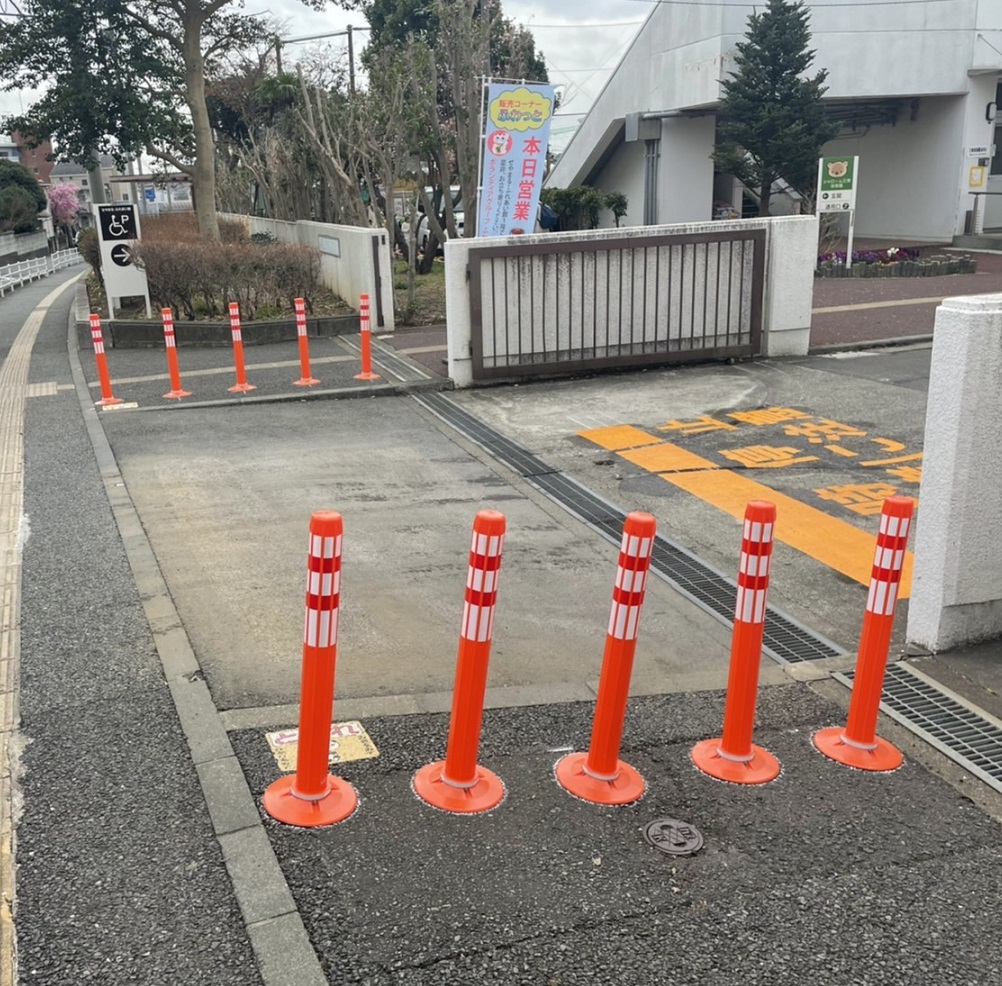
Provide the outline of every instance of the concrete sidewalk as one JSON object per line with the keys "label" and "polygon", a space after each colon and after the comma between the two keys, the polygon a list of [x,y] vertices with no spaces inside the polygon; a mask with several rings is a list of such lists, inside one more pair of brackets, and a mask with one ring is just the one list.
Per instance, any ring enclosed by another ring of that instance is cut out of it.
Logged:
{"label": "concrete sidewalk", "polygon": [[[884,776],[846,770],[813,751],[811,732],[843,721],[848,693],[828,672],[852,666],[851,655],[793,666],[764,661],[756,741],[779,757],[784,772],[773,784],[748,788],[716,782],[691,767],[690,746],[720,732],[729,649],[728,628],[665,581],[651,579],[621,757],[644,774],[649,790],[637,804],[612,810],[570,798],[552,778],[558,757],[587,747],[616,550],[605,537],[537,489],[531,468],[518,472],[420,403],[448,383],[381,349],[376,362],[396,391],[355,384],[352,338],[316,355],[328,398],[350,393],[380,400],[308,400],[294,389],[295,349],[248,350],[248,378],[260,385],[252,399],[229,395],[225,352],[180,353],[193,400],[164,409],[165,376],[149,372],[150,353],[113,352],[117,393],[138,409],[95,412],[91,358],[66,351],[65,309],[48,316],[33,355],[26,435],[23,649],[24,813],[19,831],[19,923],[22,982],[364,984],[772,983],[986,983],[1002,974],[994,876],[1002,856],[1002,797],[890,719],[879,730],[906,753],[905,767]],[[804,395],[851,401],[855,390],[892,434],[920,398],[888,373],[785,362],[752,368],[696,368],[456,397],[455,406],[623,510],[653,505],[667,537],[690,538],[723,571],[736,563],[735,525],[627,477],[624,484],[577,445],[569,415],[602,414],[639,424]],[[344,594],[335,718],[360,722],[380,755],[336,765],[362,796],[356,815],[331,829],[300,831],[270,821],[259,808],[262,790],[281,773],[264,733],[296,722],[306,519],[311,510],[332,505],[346,515]],[[460,818],[427,808],[411,791],[413,770],[443,755],[470,520],[478,506],[498,506],[510,519],[480,760],[506,782],[507,800],[487,814]],[[815,613],[850,650],[860,589],[798,561],[777,573],[777,602]],[[1002,666],[990,656],[936,659],[956,692],[1002,691]],[[695,856],[667,857],[643,840],[647,824],[668,817],[698,827],[706,846]]]}

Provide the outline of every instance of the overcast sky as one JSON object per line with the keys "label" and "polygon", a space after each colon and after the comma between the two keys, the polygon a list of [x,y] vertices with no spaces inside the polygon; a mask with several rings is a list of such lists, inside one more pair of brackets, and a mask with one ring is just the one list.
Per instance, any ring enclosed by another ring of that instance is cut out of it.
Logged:
{"label": "overcast sky", "polygon": [[[545,56],[551,81],[563,89],[563,99],[558,118],[554,120],[551,139],[557,151],[565,146],[581,117],[596,97],[651,10],[651,0],[503,0],[504,14],[533,31],[537,47]],[[332,3],[323,11],[315,11],[295,0],[246,0],[245,12],[272,17],[280,24],[282,37],[291,39],[344,30],[349,25],[361,29],[365,27],[364,18],[357,12],[349,13]],[[295,61],[296,51],[320,44],[329,45],[330,57],[345,59],[347,42],[343,36],[324,41],[290,45],[283,50],[284,57],[290,62]],[[0,113],[15,113],[28,106],[32,94],[0,93]],[[365,34],[360,30],[356,38],[356,55],[364,44]]]}

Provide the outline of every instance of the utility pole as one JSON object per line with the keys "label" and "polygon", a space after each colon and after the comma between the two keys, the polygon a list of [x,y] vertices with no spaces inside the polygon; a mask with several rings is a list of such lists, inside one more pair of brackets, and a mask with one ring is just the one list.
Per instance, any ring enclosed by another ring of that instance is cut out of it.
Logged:
{"label": "utility pole", "polygon": [[367,27],[354,28],[352,25],[348,25],[346,30],[283,40],[277,37],[275,41],[277,68],[278,74],[282,73],[281,48],[283,44],[291,44],[336,37],[347,36],[347,42],[349,69],[349,92],[354,95],[355,89],[355,66],[353,36],[353,32],[371,30]]}

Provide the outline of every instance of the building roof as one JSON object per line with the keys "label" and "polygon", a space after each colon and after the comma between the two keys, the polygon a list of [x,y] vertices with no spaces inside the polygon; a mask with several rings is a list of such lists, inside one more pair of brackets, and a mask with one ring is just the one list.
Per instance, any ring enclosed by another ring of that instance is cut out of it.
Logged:
{"label": "building roof", "polygon": [[[87,170],[82,164],[73,161],[56,163],[51,172],[53,177],[64,176],[86,176]],[[109,155],[101,155],[100,162],[102,169],[109,170],[116,170],[115,160]]]}

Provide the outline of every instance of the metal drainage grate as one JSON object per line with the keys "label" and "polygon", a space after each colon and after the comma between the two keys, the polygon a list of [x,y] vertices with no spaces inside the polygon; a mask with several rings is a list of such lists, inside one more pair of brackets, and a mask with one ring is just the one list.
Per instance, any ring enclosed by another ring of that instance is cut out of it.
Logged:
{"label": "metal drainage grate", "polygon": [[[421,394],[413,398],[454,428],[524,478],[531,485],[614,544],[619,546],[626,512],[593,492],[569,476],[557,470],[464,410],[443,394]],[[658,535],[653,552],[651,570],[702,609],[728,627],[732,625],[737,584],[677,544]],[[774,607],[768,606],[763,643],[763,652],[778,663],[794,663],[846,655],[847,651]]]}
{"label": "metal drainage grate", "polygon": [[[1002,792],[1002,725],[944,691],[939,685],[905,664],[899,663],[888,666],[885,676],[881,704],[882,711],[996,790]],[[855,671],[835,673],[834,678],[851,689]]]}

